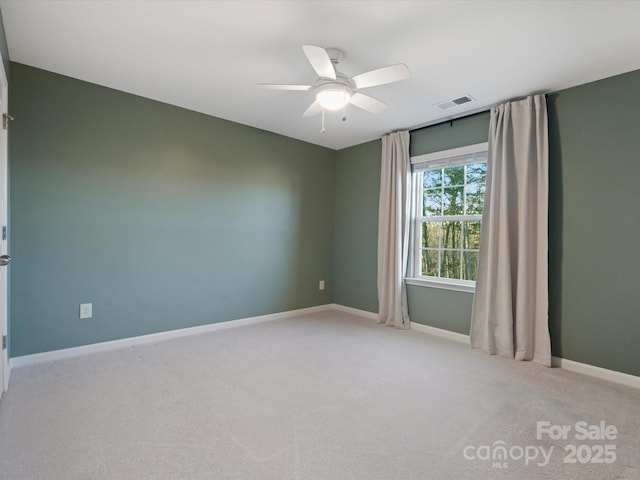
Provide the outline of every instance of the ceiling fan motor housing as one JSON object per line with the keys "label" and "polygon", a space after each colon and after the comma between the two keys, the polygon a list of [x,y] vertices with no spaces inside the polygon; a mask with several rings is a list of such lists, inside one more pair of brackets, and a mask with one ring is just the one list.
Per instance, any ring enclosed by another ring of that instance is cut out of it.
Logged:
{"label": "ceiling fan motor housing", "polygon": [[340,49],[334,47],[330,47],[325,49],[327,54],[334,65],[336,65],[342,61],[346,58],[346,55],[344,51]]}

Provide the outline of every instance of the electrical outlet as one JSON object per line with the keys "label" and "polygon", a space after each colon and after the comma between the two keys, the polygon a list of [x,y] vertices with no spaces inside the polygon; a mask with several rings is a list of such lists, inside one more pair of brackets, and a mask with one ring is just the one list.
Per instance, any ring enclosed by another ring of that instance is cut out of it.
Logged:
{"label": "electrical outlet", "polygon": [[324,280],[320,280],[319,283],[319,290],[324,290],[325,288],[325,282]]}
{"label": "electrical outlet", "polygon": [[92,303],[87,303],[83,304],[80,304],[80,319],[83,319],[92,318]]}

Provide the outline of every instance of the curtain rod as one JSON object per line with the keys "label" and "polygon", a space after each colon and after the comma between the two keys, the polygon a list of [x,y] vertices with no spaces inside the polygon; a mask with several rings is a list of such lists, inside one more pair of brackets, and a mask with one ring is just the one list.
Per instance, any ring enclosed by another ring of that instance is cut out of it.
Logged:
{"label": "curtain rod", "polygon": [[[524,99],[535,94],[525,95],[526,96],[515,97],[511,99],[499,102],[492,105],[482,107],[478,109],[463,113],[457,116],[450,117],[444,120],[440,119],[435,121],[417,125],[408,129],[409,133],[412,133],[422,129],[433,127],[440,125],[449,124],[452,126],[454,121],[461,120],[489,112],[492,108],[505,103]],[[544,93],[546,98],[554,93]]]}
{"label": "curtain rod", "polygon": [[447,118],[448,119],[439,119],[432,122],[428,122],[423,124],[419,124],[412,127],[400,129],[393,130],[385,133],[382,136],[392,133],[407,130],[410,134],[419,130],[449,123],[451,124],[455,121],[460,120],[478,115],[484,113],[489,112],[494,105],[491,105],[480,108],[482,109],[473,110],[470,112],[461,113],[460,115]]}
{"label": "curtain rod", "polygon": [[462,120],[483,114],[489,112],[492,107],[484,107],[480,110],[469,113],[465,113],[458,116],[453,117],[443,120],[437,120],[431,123],[422,124],[412,128],[408,131],[411,133],[427,128],[439,126],[439,125],[450,124],[452,125],[454,121]]}

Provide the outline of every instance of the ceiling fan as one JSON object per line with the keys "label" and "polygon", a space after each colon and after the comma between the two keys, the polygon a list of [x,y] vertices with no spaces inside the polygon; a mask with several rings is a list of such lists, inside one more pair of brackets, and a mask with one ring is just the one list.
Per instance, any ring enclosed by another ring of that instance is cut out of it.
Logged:
{"label": "ceiling fan", "polygon": [[325,48],[313,45],[303,45],[303,50],[309,62],[320,78],[313,85],[258,83],[261,87],[278,90],[306,91],[313,90],[315,100],[302,115],[306,117],[322,113],[322,132],[324,132],[324,110],[336,111],[342,109],[342,121],[346,120],[346,106],[350,104],[372,113],[380,113],[388,107],[385,103],[375,98],[360,92],[361,89],[397,82],[409,78],[409,69],[402,63],[387,66],[363,73],[350,78],[338,71],[336,67],[345,57],[344,51],[334,48]]}

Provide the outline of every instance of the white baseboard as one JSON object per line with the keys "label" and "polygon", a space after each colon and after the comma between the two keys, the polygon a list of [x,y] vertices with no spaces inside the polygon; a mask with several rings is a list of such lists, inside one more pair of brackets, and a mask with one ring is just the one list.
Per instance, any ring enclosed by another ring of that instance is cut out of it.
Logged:
{"label": "white baseboard", "polygon": [[558,357],[552,357],[552,366],[566,370],[605,380],[624,385],[640,389],[640,377],[620,372],[599,367],[566,359]]}
{"label": "white baseboard", "polygon": [[429,334],[435,336],[458,342],[459,343],[463,343],[470,346],[470,339],[469,335],[467,335],[439,328],[418,323],[415,322],[411,322],[411,329]]}
{"label": "white baseboard", "polygon": [[[560,368],[569,371],[582,374],[596,378],[640,389],[640,377],[583,363],[558,357],[552,357],[552,367]],[[431,335],[470,345],[470,336],[414,322],[411,322],[411,329]],[[377,314],[375,313],[334,304],[335,309],[362,316],[368,318],[377,318]]]}
{"label": "white baseboard", "polygon": [[[455,332],[418,323],[411,322],[411,329],[455,341],[470,344],[469,336]],[[378,313],[363,310],[338,304],[333,304],[332,307],[336,310],[371,319],[376,320],[378,319]]]}
{"label": "white baseboard", "polygon": [[378,314],[376,313],[363,310],[350,307],[337,304],[331,304],[333,309],[359,316],[375,320],[379,319],[378,318]]}
{"label": "white baseboard", "polygon": [[333,309],[332,303],[318,306],[234,320],[168,331],[145,335],[110,341],[40,353],[14,357],[10,358],[10,368],[20,367],[38,363],[75,357],[83,355],[162,341],[214,331],[249,325]]}
{"label": "white baseboard", "polygon": [[[10,380],[13,368],[45,362],[112,350],[127,347],[153,343],[208,332],[249,325],[312,313],[331,310],[336,310],[374,320],[378,318],[377,313],[336,304],[327,304],[318,306],[271,314],[175,330],[75,347],[40,353],[10,358],[8,366],[8,379]],[[640,377],[591,365],[557,357],[552,357],[552,366],[570,371],[640,389]],[[470,340],[468,335],[458,333],[418,323],[411,322],[411,329],[424,333],[469,345]]]}
{"label": "white baseboard", "polygon": [[5,381],[4,389],[7,390],[8,388],[12,373],[13,366],[12,359],[8,359],[7,365],[7,369],[6,374],[7,372],[7,377]]}

